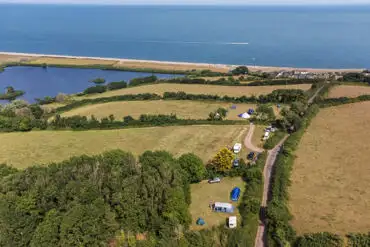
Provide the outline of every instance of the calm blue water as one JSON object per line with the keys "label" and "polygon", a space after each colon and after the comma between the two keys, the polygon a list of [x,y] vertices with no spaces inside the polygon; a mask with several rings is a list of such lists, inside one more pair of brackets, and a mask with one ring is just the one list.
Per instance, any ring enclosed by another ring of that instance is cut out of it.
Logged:
{"label": "calm blue water", "polygon": [[[33,103],[35,98],[41,98],[47,96],[55,96],[59,93],[66,93],[68,94],[81,92],[88,87],[95,85],[89,81],[98,77],[103,78],[108,82],[124,80],[127,81],[133,78],[153,75],[148,73],[131,72],[89,69],[61,68],[50,68],[44,69],[40,67],[19,67],[7,67],[4,72],[0,73],[0,90],[5,91],[6,86],[12,86],[17,90],[22,90],[27,93],[22,98]],[[167,78],[172,77],[175,75],[155,74],[160,78]],[[3,103],[6,101],[0,101]]]}
{"label": "calm blue water", "polygon": [[[176,7],[71,6],[65,5],[54,6],[39,5],[0,5],[0,51],[6,51],[113,57],[164,60],[240,64],[252,64],[254,58],[257,65],[342,68],[349,67],[370,67],[370,6],[343,7]],[[249,43],[248,45],[231,43]]]}

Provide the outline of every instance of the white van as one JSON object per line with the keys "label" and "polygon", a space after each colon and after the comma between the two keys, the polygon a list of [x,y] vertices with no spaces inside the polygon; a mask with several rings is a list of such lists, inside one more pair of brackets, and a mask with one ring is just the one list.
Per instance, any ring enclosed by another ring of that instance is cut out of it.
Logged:
{"label": "white van", "polygon": [[239,153],[241,151],[242,145],[243,144],[237,143],[236,143],[233,148],[234,153]]}
{"label": "white van", "polygon": [[231,228],[236,228],[237,226],[237,217],[235,216],[230,216],[228,219],[228,227]]}

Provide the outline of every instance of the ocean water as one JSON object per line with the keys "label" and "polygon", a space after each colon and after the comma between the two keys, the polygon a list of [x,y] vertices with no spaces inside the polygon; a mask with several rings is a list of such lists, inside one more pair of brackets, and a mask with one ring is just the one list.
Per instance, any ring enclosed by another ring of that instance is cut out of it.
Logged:
{"label": "ocean water", "polygon": [[[133,78],[153,75],[149,73],[135,72],[117,71],[93,69],[60,68],[49,67],[46,69],[39,67],[30,67],[18,66],[6,68],[4,72],[0,73],[0,90],[5,90],[6,86],[11,86],[18,90],[22,90],[26,92],[20,99],[23,99],[33,103],[35,98],[42,98],[46,96],[55,96],[59,93],[71,94],[81,92],[88,87],[95,85],[89,81],[96,78],[104,78],[106,82],[119,81],[123,80],[128,81]],[[154,74],[159,78],[163,78],[178,77],[178,75],[158,74]],[[5,103],[8,101],[0,100],[0,103]]]}
{"label": "ocean water", "polygon": [[147,6],[141,7],[135,6],[38,5],[0,5],[0,51],[112,57],[161,60],[237,64],[251,64],[277,66],[289,66],[323,68],[370,68],[370,6],[314,7],[301,6],[297,7],[235,7]]}

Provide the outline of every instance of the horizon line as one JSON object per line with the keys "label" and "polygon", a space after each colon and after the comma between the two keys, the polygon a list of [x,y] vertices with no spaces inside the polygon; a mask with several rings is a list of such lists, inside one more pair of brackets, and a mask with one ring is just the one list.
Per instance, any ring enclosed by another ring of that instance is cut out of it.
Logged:
{"label": "horizon line", "polygon": [[150,7],[157,6],[189,6],[203,7],[222,6],[231,6],[235,7],[240,6],[245,6],[268,7],[286,7],[293,6],[291,7],[300,6],[307,6],[314,7],[316,6],[321,7],[325,6],[329,7],[342,6],[370,6],[370,3],[343,3],[345,2],[337,3],[293,3],[267,4],[269,3],[262,4],[264,3],[248,3],[242,4],[238,3],[232,4],[234,3],[219,3],[213,4],[215,3],[206,4],[208,3],[198,4],[184,4],[186,3],[178,4],[167,4],[155,3],[149,4],[141,3],[143,4],[133,3],[98,3],[94,2],[94,3],[81,3],[65,2],[67,3],[59,2],[50,3],[52,2],[45,3],[43,2],[4,2],[0,1],[0,5],[5,5],[3,4],[10,5],[78,5],[89,6],[93,5],[102,6],[143,6],[141,7],[150,6]]}

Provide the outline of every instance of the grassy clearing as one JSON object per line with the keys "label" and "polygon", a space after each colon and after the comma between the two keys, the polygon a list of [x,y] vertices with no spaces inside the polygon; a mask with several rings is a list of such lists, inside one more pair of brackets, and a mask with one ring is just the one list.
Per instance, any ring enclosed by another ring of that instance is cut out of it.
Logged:
{"label": "grassy clearing", "polygon": [[89,155],[98,154],[104,151],[115,149],[120,149],[130,151],[137,155],[147,150],[167,150],[175,155],[179,155],[189,152],[193,152],[201,157],[205,162],[212,158],[219,149],[227,145],[231,145],[236,141],[241,141],[242,135],[247,132],[248,126],[237,125],[235,126],[179,126],[110,130],[74,131],[35,131],[24,133],[8,133],[0,134],[0,163],[5,163],[20,168],[24,168],[36,164],[43,164],[51,162],[58,162],[73,156],[85,154]]}
{"label": "grassy clearing", "polygon": [[87,59],[68,58],[46,57],[40,57],[42,58],[37,58],[29,62],[31,64],[40,65],[46,63],[44,64],[49,64],[68,65],[112,65],[116,63],[116,61],[105,60]]}
{"label": "grassy clearing", "polygon": [[156,93],[161,95],[165,92],[172,92],[183,91],[187,93],[194,94],[207,94],[224,96],[225,95],[238,97],[243,96],[261,95],[270,93],[276,89],[299,89],[306,90],[310,89],[311,85],[309,84],[290,85],[268,86],[255,86],[251,87],[243,86],[229,86],[207,85],[176,84],[170,83],[164,83],[162,84],[156,84],[140,86],[106,92],[101,94],[97,94],[83,97],[76,97],[76,99],[91,98],[109,97],[119,95],[129,94],[152,93]]}
{"label": "grassy clearing", "polygon": [[[192,217],[192,221],[191,230],[199,230],[226,223],[226,219],[230,216],[238,216],[238,224],[240,224],[240,216],[238,210],[237,211],[238,202],[232,202],[230,199],[230,194],[231,190],[235,187],[239,187],[241,190],[240,199],[244,192],[245,188],[245,184],[242,179],[238,177],[234,178],[225,177],[219,184],[210,184],[206,181],[202,181],[200,184],[191,184],[191,196],[192,202],[190,206],[190,210]],[[209,206],[210,202],[225,202],[232,203],[236,209],[233,214],[221,213],[217,213],[213,212]],[[206,224],[204,226],[200,226],[196,225],[196,221],[200,216],[205,220]]]}
{"label": "grassy clearing", "polygon": [[292,185],[290,189],[290,207],[294,216],[293,225],[299,234],[310,232],[326,231],[335,233],[366,232],[370,229],[370,215],[369,211],[370,199],[370,193],[369,189],[370,183],[370,149],[368,125],[370,118],[370,102],[360,102],[362,103],[351,104],[323,109],[314,120],[301,141],[292,173]]}
{"label": "grassy clearing", "polygon": [[123,101],[89,105],[74,109],[61,115],[66,116],[80,115],[89,117],[93,115],[99,119],[113,114],[117,119],[121,119],[125,116],[130,115],[135,118],[137,118],[142,114],[176,114],[179,118],[190,119],[206,119],[211,111],[216,111],[220,106],[229,110],[227,119],[235,120],[240,119],[237,115],[248,110],[250,108],[255,108],[255,105],[251,104],[233,104],[238,107],[235,109],[231,109],[231,103],[204,102],[194,101],[174,101],[158,100],[156,101]]}
{"label": "grassy clearing", "polygon": [[370,88],[369,86],[365,86],[347,85],[339,85],[341,86],[337,86],[331,89],[329,93],[328,98],[333,98],[346,97],[353,98],[357,97],[361,95],[366,95],[370,94]]}

